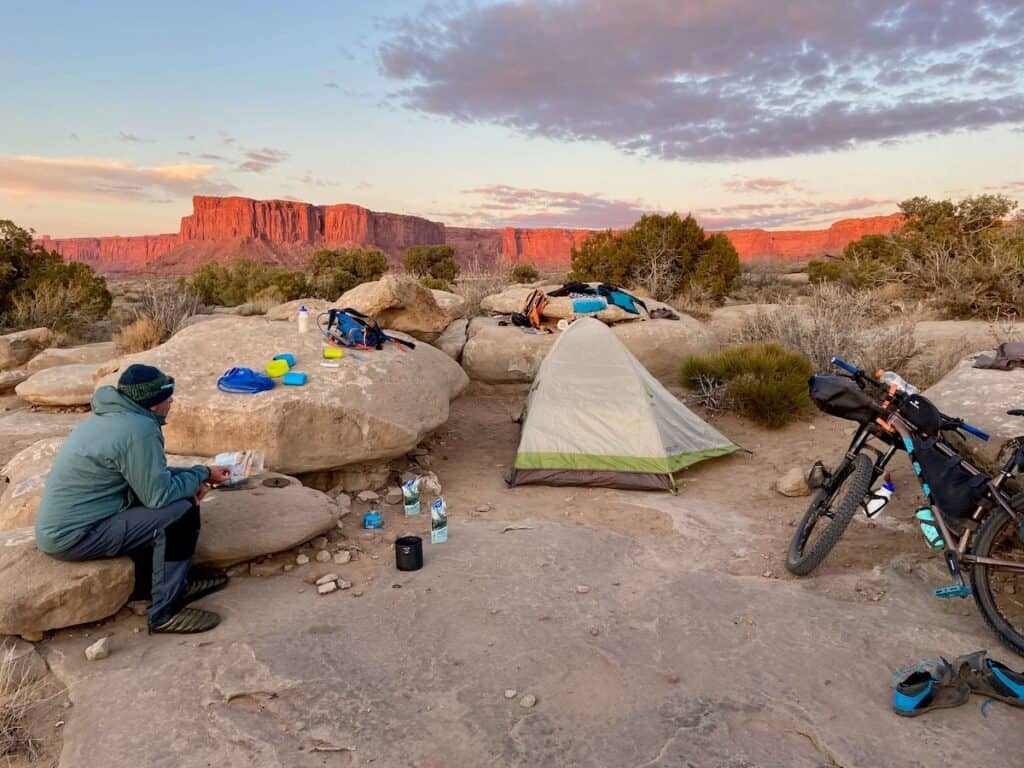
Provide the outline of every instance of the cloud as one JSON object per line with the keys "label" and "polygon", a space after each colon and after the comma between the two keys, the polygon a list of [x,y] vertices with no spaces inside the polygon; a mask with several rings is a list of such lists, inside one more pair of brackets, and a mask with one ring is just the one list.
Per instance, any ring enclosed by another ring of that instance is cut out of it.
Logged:
{"label": "cloud", "polygon": [[122,161],[98,158],[48,158],[29,156],[0,156],[0,191],[11,197],[49,196],[82,200],[162,202],[169,198],[179,198],[199,194],[229,194],[238,191],[233,185],[211,178],[214,166],[188,163],[172,163],[149,167],[135,166]]}
{"label": "cloud", "polygon": [[544,227],[619,228],[631,225],[650,209],[635,201],[608,199],[601,195],[576,192],[562,192],[540,189],[520,188],[500,184],[465,190],[464,194],[477,198],[477,202],[465,210],[443,214],[444,218],[453,222],[495,227]]}
{"label": "cloud", "polygon": [[363,191],[371,189],[373,185],[365,179],[361,179],[360,182],[353,188],[357,191]]}
{"label": "cloud", "polygon": [[69,139],[73,141],[78,142],[81,140],[77,134],[73,132],[69,134]]}
{"label": "cloud", "polygon": [[290,156],[286,151],[267,147],[257,149],[250,149],[245,151],[244,156],[246,158],[236,169],[240,171],[258,173],[262,173],[272,168]]}
{"label": "cloud", "polygon": [[189,135],[186,137],[188,141],[195,141],[196,137],[195,135]]}
{"label": "cloud", "polygon": [[314,177],[311,172],[307,171],[302,177],[294,177],[295,180],[307,185],[322,187],[335,187],[340,184],[336,181]]}
{"label": "cloud", "polygon": [[797,200],[792,201],[743,203],[708,208],[692,211],[696,219],[707,229],[717,230],[726,229],[760,228],[769,229],[785,227],[794,228],[804,228],[829,225],[837,219],[867,215],[896,213],[896,201],[890,199],[852,198],[844,201],[819,201]]}
{"label": "cloud", "polygon": [[764,177],[758,178],[738,179],[730,180],[723,182],[723,186],[730,190],[752,192],[778,192],[786,188],[797,188],[793,180]]}
{"label": "cloud", "polygon": [[237,142],[236,138],[232,136],[223,130],[219,130],[218,133],[221,138],[223,143],[228,146],[232,146]]}
{"label": "cloud", "polygon": [[210,153],[204,153],[199,153],[198,158],[202,159],[218,161],[225,161],[228,159],[221,155]]}
{"label": "cloud", "polygon": [[324,87],[327,88],[333,89],[337,89],[340,87],[337,82],[333,81],[329,81],[329,82],[324,83]]}
{"label": "cloud", "polygon": [[153,143],[154,139],[143,138],[131,133],[123,131],[119,131],[119,140],[124,143]]}
{"label": "cloud", "polygon": [[594,0],[502,0],[485,4],[430,4],[419,16],[393,21],[377,52],[382,73],[399,83],[394,100],[408,108],[461,121],[507,125],[525,134],[567,141],[604,141],[627,153],[663,158],[708,161],[782,156],[853,148],[859,144],[919,135],[1024,123],[1024,75],[1014,63],[1024,59],[1024,6],[1016,0],[862,0],[837,4],[814,0],[719,0],[653,0],[641,4]]}

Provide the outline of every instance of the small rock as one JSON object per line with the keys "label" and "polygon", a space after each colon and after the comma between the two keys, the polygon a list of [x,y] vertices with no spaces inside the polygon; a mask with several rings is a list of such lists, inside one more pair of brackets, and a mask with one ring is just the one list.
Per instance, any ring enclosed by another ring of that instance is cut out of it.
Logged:
{"label": "small rock", "polygon": [[[351,509],[352,500],[347,494],[341,493],[335,500],[341,516],[348,514]],[[340,526],[340,520],[339,522],[339,528]]]}
{"label": "small rock", "polygon": [[317,552],[315,559],[318,563],[324,563],[328,562],[333,558],[329,551],[325,550],[321,550]]}
{"label": "small rock", "polygon": [[476,511],[480,513],[486,513],[491,511],[491,506],[487,504],[483,504],[478,506]]}
{"label": "small rock", "polygon": [[148,605],[146,601],[139,600],[128,603],[129,610],[136,616],[142,617],[146,615]]}
{"label": "small rock", "polygon": [[379,496],[376,492],[369,490],[365,490],[358,493],[357,499],[362,502],[371,502],[379,500]]}
{"label": "small rock", "polygon": [[590,587],[585,585],[577,585],[575,589],[577,594],[585,594],[590,592]]}
{"label": "small rock", "polygon": [[797,497],[809,495],[810,491],[803,471],[798,468],[793,468],[786,473],[775,482],[775,490],[782,495],[789,497]]}
{"label": "small rock", "polygon": [[442,489],[438,477],[432,472],[428,472],[421,477],[421,491],[427,494],[438,496],[442,495]]}
{"label": "small rock", "polygon": [[41,642],[44,638],[44,634],[41,632],[27,632],[21,634],[21,638],[26,641],[32,643]]}
{"label": "small rock", "polygon": [[407,455],[418,457],[429,455],[430,452],[429,449],[422,447],[418,447],[412,451]]}
{"label": "small rock", "polygon": [[244,564],[240,564],[242,565],[237,565],[230,568],[226,572],[229,577],[235,577],[243,575],[248,572],[247,566]]}
{"label": "small rock", "polygon": [[532,708],[537,704],[537,699],[535,695],[531,694],[526,694],[520,699],[519,706],[526,709]]}
{"label": "small rock", "polygon": [[339,590],[347,590],[352,588],[352,583],[348,581],[342,579],[338,579],[337,583]]}
{"label": "small rock", "polygon": [[352,591],[352,596],[357,598],[363,596],[364,593],[363,590],[358,590],[358,589]]}
{"label": "small rock", "polygon": [[260,563],[256,562],[250,563],[249,570],[250,575],[257,577],[265,577],[273,575],[282,570],[282,564],[278,562],[270,562]]}
{"label": "small rock", "polygon": [[348,564],[352,560],[352,555],[351,551],[344,550],[334,555],[333,560],[334,563],[340,565]]}
{"label": "small rock", "polygon": [[95,661],[107,658],[110,652],[109,645],[109,637],[103,637],[85,649],[85,656],[90,661]]}
{"label": "small rock", "polygon": [[771,578],[773,574],[771,570],[767,570],[762,573],[763,578]]}
{"label": "small rock", "polygon": [[597,627],[594,627],[590,628],[590,634],[595,637],[599,636],[600,632],[600,631]]}
{"label": "small rock", "polygon": [[285,572],[289,572],[294,569],[295,565],[290,563],[284,565],[283,569]]}
{"label": "small rock", "polygon": [[321,536],[312,540],[311,544],[314,548],[319,549],[325,549],[328,545],[328,540],[325,536]]}
{"label": "small rock", "polygon": [[380,535],[371,531],[367,531],[360,534],[360,540],[372,544],[377,543],[380,539]]}
{"label": "small rock", "polygon": [[317,591],[320,595],[324,595],[329,594],[337,590],[339,588],[335,582],[331,581],[317,586]]}
{"label": "small rock", "polygon": [[385,496],[385,503],[392,505],[396,505],[402,503],[403,499],[403,494],[401,488],[395,487],[390,487]]}
{"label": "small rock", "polygon": [[339,578],[337,574],[329,573],[317,579],[315,583],[318,587],[331,582],[336,582]]}
{"label": "small rock", "polygon": [[304,554],[299,554],[296,559],[296,565],[302,566],[307,564],[310,562],[310,558]]}
{"label": "small rock", "polygon": [[516,697],[517,693],[517,690],[512,688],[504,690],[504,697],[510,700]]}

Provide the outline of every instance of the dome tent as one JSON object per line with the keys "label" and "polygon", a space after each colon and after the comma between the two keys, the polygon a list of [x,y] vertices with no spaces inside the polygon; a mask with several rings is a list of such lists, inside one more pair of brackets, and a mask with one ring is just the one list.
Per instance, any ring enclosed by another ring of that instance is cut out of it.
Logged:
{"label": "dome tent", "polygon": [[523,411],[520,444],[508,481],[510,485],[539,484],[675,490],[674,473],[701,460],[733,453],[738,447],[682,404],[652,376],[605,324],[594,318],[580,318],[560,335],[536,374]]}

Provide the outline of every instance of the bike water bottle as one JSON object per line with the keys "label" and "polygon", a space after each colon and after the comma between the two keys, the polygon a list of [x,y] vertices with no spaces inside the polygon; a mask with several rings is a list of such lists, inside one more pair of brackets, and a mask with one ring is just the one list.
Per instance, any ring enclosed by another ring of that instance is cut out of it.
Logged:
{"label": "bike water bottle", "polygon": [[886,371],[881,375],[880,380],[883,384],[890,385],[896,385],[897,389],[909,395],[919,394],[919,389],[909,383],[896,373],[891,371]]}
{"label": "bike water bottle", "polygon": [[306,307],[303,304],[298,311],[298,330],[300,334],[304,334],[308,332],[309,328],[309,313]]}
{"label": "bike water bottle", "polygon": [[892,497],[895,489],[891,482],[885,481],[879,489],[872,493],[870,499],[867,503],[865,508],[866,514],[869,519],[873,519],[880,514],[884,507],[888,504]]}
{"label": "bike water bottle", "polygon": [[918,510],[915,514],[915,518],[919,521],[919,525],[929,545],[935,549],[941,549],[945,547],[945,543],[940,531],[936,523],[933,511],[930,507],[925,507]]}

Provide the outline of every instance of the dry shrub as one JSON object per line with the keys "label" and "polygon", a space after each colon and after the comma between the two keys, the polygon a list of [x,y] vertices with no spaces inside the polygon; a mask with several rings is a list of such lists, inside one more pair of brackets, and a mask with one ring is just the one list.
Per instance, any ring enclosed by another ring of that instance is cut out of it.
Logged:
{"label": "dry shrub", "polygon": [[503,291],[510,285],[508,272],[468,272],[464,271],[452,288],[453,292],[467,299],[468,303],[467,316],[471,318],[480,314],[480,303],[486,297]]}
{"label": "dry shrub", "polygon": [[972,351],[972,345],[965,340],[958,343],[935,345],[923,351],[912,359],[899,373],[908,381],[920,389],[924,390],[935,384],[949,372]]}
{"label": "dry shrub", "polygon": [[265,315],[270,309],[283,303],[286,301],[281,291],[275,287],[271,286],[261,291],[250,301],[239,306],[236,313],[243,316]]}
{"label": "dry shrub", "polygon": [[16,328],[48,327],[52,329],[71,330],[76,322],[82,322],[82,307],[90,302],[93,289],[89,286],[76,283],[65,285],[52,281],[44,281],[29,293],[12,296],[10,309],[5,318],[6,324]]}
{"label": "dry shrub", "polygon": [[139,299],[138,316],[149,318],[166,331],[167,335],[172,335],[182,328],[188,319],[195,315],[199,308],[199,298],[196,294],[171,286],[160,286],[148,284]]}
{"label": "dry shrub", "polygon": [[[808,394],[807,381],[813,371],[809,360],[801,354],[786,349],[776,342],[735,345],[714,354],[690,357],[683,363],[680,379],[683,386],[700,392],[705,402],[717,399],[720,407],[729,407],[770,428],[779,428],[813,409]],[[718,388],[724,388],[724,394]]]}
{"label": "dry shrub", "polygon": [[148,317],[141,317],[134,322],[113,334],[113,341],[117,350],[123,354],[132,354],[142,352],[153,348],[162,343],[167,336],[166,330],[154,320]]}
{"label": "dry shrub", "polygon": [[12,658],[0,648],[0,756],[7,760],[16,755],[25,755],[31,762],[41,757],[41,742],[30,734],[27,720],[33,710],[51,698],[46,692],[46,679],[33,680],[24,672],[18,669]]}
{"label": "dry shrub", "polygon": [[907,318],[894,325],[880,326],[877,319],[885,315],[876,295],[870,292],[856,292],[835,284],[813,286],[808,302],[795,305],[784,305],[773,310],[762,308],[744,320],[735,340],[742,343],[766,341],[778,341],[787,348],[807,356],[817,371],[829,370],[832,357],[840,357],[867,370],[878,368],[899,370],[918,352],[912,322]]}

